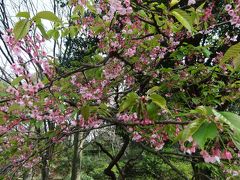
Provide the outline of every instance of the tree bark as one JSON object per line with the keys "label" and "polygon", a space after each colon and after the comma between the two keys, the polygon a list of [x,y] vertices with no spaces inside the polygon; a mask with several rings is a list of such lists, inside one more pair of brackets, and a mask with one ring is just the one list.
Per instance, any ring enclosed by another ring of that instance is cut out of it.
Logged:
{"label": "tree bark", "polygon": [[123,137],[124,143],[122,147],[118,153],[112,160],[108,166],[104,171],[104,173],[108,176],[113,180],[117,180],[116,179],[115,173],[112,170],[112,168],[116,165],[123,155],[128,146],[129,142],[129,138],[130,137],[127,136]]}
{"label": "tree bark", "polygon": [[79,150],[79,166],[77,178],[79,180],[81,180],[81,171],[82,165],[83,151],[83,147],[85,139],[84,138],[84,134],[82,131],[80,134]]}
{"label": "tree bark", "polygon": [[49,178],[49,171],[47,159],[45,156],[45,154],[42,158],[42,169],[41,167],[42,180],[48,180]]}
{"label": "tree bark", "polygon": [[207,169],[199,168],[200,167],[196,165],[199,165],[196,163],[192,163],[193,173],[194,173],[193,175],[193,179],[196,180],[209,180],[213,179],[211,177],[211,170]]}
{"label": "tree bark", "polygon": [[74,138],[73,143],[74,147],[73,152],[72,165],[71,180],[77,180],[78,171],[80,162],[78,150],[79,148],[78,149],[79,143],[79,134],[81,134],[77,131],[74,135]]}

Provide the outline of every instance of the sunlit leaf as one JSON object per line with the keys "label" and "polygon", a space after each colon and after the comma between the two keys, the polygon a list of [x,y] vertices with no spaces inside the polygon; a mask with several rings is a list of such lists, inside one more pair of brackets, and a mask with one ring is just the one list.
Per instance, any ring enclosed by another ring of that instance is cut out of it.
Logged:
{"label": "sunlit leaf", "polygon": [[149,95],[159,90],[161,88],[159,86],[155,86],[151,88],[147,91],[147,94]]}
{"label": "sunlit leaf", "polygon": [[188,127],[184,128],[184,130],[180,132],[181,133],[177,136],[175,141],[181,140],[180,141],[184,142],[196,132],[201,126],[205,121],[204,119],[198,119],[196,120],[195,120],[188,125],[186,126]]}
{"label": "sunlit leaf", "polygon": [[16,15],[16,17],[23,17],[27,19],[30,18],[30,13],[28,12],[18,12]]}
{"label": "sunlit leaf", "polygon": [[120,106],[119,112],[122,112],[128,108],[131,107],[136,104],[138,97],[137,93],[133,92],[129,93],[128,93],[126,97],[123,101]]}
{"label": "sunlit leaf", "polygon": [[15,25],[13,30],[14,36],[17,40],[19,40],[24,37],[25,37],[28,32],[30,28],[30,21],[26,19],[21,19],[23,20],[18,21]]}
{"label": "sunlit leaf", "polygon": [[181,1],[179,0],[171,0],[170,4],[170,8],[171,7],[179,3]]}
{"label": "sunlit leaf", "polygon": [[49,37],[42,23],[39,23],[35,26],[37,26],[41,33],[44,38],[49,39]]}
{"label": "sunlit leaf", "polygon": [[11,112],[17,110],[22,110],[24,107],[16,103],[13,104],[8,108],[8,112]]}
{"label": "sunlit leaf", "polygon": [[238,129],[240,132],[240,116],[234,113],[230,112],[218,112],[214,111],[214,114],[219,118],[227,124],[233,129]]}
{"label": "sunlit leaf", "polygon": [[33,20],[36,19],[40,19],[38,18],[43,19],[44,19],[54,22],[61,22],[61,21],[53,12],[49,11],[40,11],[42,12],[38,12],[33,18]]}
{"label": "sunlit leaf", "polygon": [[146,18],[147,16],[146,12],[144,10],[140,10],[139,12],[138,10],[139,15],[142,17]]}
{"label": "sunlit leaf", "polygon": [[14,87],[16,85],[19,84],[20,81],[24,79],[24,76],[18,76],[20,77],[16,77],[11,83]]}
{"label": "sunlit leaf", "polygon": [[226,52],[220,62],[223,64],[224,63],[228,62],[229,60],[233,60],[235,70],[237,68],[239,68],[240,62],[240,42],[230,47]]}
{"label": "sunlit leaf", "polygon": [[88,120],[88,119],[90,115],[90,107],[87,105],[86,105],[82,107],[81,110],[81,115],[83,116],[84,120]]}
{"label": "sunlit leaf", "polygon": [[152,101],[153,102],[160,107],[164,109],[167,109],[166,102],[165,98],[164,98],[161,96],[157,94],[152,94],[151,93],[150,98]]}
{"label": "sunlit leaf", "polygon": [[186,28],[189,32],[193,32],[193,21],[191,17],[186,11],[179,9],[175,9],[171,11],[173,16]]}
{"label": "sunlit leaf", "polygon": [[210,139],[210,140],[215,138],[216,137],[218,132],[215,123],[210,123],[206,122],[204,123],[203,123],[199,129],[193,134],[193,139],[196,141],[200,148],[204,149],[204,146],[208,139]]}

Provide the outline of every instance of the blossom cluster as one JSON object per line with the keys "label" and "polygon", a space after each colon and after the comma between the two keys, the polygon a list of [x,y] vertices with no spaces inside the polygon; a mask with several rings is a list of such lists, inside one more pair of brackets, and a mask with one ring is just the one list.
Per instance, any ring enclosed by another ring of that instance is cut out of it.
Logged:
{"label": "blossom cluster", "polygon": [[106,65],[103,70],[103,73],[106,79],[109,80],[114,79],[121,75],[123,72],[123,66],[124,66],[123,62],[118,61],[117,59],[114,59]]}
{"label": "blossom cluster", "polygon": [[89,129],[94,128],[92,129],[100,127],[103,123],[104,122],[100,119],[94,116],[87,118],[89,119],[84,119],[82,115],[79,115],[78,119],[75,120],[70,123],[74,126],[79,126],[80,128]]}
{"label": "blossom cluster", "polygon": [[[110,8],[107,14],[103,18],[103,20],[105,20],[109,21],[113,19],[115,13],[119,13],[121,15],[128,15],[132,13],[133,11],[132,12],[132,7],[130,5],[130,0],[124,0],[123,4],[120,0],[110,0],[109,3]],[[100,10],[99,12],[101,12]]]}
{"label": "blossom cluster", "polygon": [[153,124],[153,123],[150,119],[146,118],[145,118],[142,120],[139,119],[137,115],[137,113],[130,114],[124,113],[126,114],[118,114],[117,116],[118,120],[122,121],[126,123],[131,123],[135,124],[146,125]]}
{"label": "blossom cluster", "polygon": [[[142,119],[144,120],[139,120],[139,119],[136,113],[130,114],[125,113],[123,114],[118,114],[117,117],[119,121],[123,121],[125,123],[129,125],[128,131],[132,134],[132,140],[138,142],[146,142],[148,143],[157,151],[161,150],[164,146],[166,140],[167,141],[169,139],[167,133],[165,133],[161,126],[157,126],[155,125],[150,131],[146,131],[146,130],[140,128],[140,129],[133,127],[131,127],[131,124],[136,126],[137,124],[142,126],[144,127],[145,126],[154,125],[154,122],[151,120],[147,118]],[[147,136],[151,133],[150,137]]]}
{"label": "blossom cluster", "polygon": [[236,6],[235,9],[232,5],[228,4],[225,6],[225,9],[228,13],[230,17],[230,20],[231,24],[238,28],[240,27],[240,1],[238,1]]}
{"label": "blossom cluster", "polygon": [[81,84],[79,88],[79,92],[85,101],[86,100],[96,100],[100,102],[102,97],[103,97],[103,91],[106,86],[108,83],[108,81],[106,80],[96,80],[94,79],[85,84]]}
{"label": "blossom cluster", "polygon": [[203,157],[205,162],[208,163],[213,163],[218,162],[219,164],[220,160],[220,159],[224,159],[231,160],[233,158],[231,152],[226,150],[225,149],[222,153],[220,150],[221,149],[212,149],[212,154],[210,155],[206,150],[202,150],[200,153]]}

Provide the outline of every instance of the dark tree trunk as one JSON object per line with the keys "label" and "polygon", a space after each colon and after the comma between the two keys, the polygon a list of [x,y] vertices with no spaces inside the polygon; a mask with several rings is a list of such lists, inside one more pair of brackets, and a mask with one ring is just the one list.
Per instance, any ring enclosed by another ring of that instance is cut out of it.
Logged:
{"label": "dark tree trunk", "polygon": [[78,149],[79,143],[79,132],[76,132],[74,135],[73,146],[74,144],[74,149],[72,161],[72,169],[71,176],[71,180],[76,180],[77,178],[79,166],[79,161],[80,163],[78,150],[79,148]]}
{"label": "dark tree trunk", "polygon": [[42,158],[42,169],[41,167],[42,180],[48,180],[49,178],[49,170],[47,160],[45,156],[45,154]]}
{"label": "dark tree trunk", "polygon": [[210,169],[204,168],[200,168],[198,165],[198,163],[192,163],[193,173],[193,179],[196,180],[210,180],[212,179],[211,176],[212,173]]}

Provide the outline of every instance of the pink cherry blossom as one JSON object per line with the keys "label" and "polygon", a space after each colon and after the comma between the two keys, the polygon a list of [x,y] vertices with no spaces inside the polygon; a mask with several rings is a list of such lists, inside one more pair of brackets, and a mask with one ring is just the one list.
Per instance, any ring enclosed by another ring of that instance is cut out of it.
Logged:
{"label": "pink cherry blossom", "polygon": [[135,142],[140,142],[142,140],[142,136],[137,132],[135,132],[134,131],[132,140],[137,141]]}
{"label": "pink cherry blossom", "polygon": [[188,5],[190,6],[195,4],[197,2],[194,0],[188,0]]}
{"label": "pink cherry blossom", "polygon": [[131,57],[135,55],[136,51],[136,47],[131,47],[133,48],[129,48],[125,54],[126,56]]}
{"label": "pink cherry blossom", "polygon": [[14,46],[12,50],[15,55],[20,56],[22,52],[21,48],[16,45],[17,46]]}
{"label": "pink cherry blossom", "polygon": [[200,153],[204,159],[205,162],[207,163],[211,163],[220,162],[220,157],[217,155],[219,155],[219,151],[217,150],[216,149],[216,154],[210,155],[206,150],[202,150]]}
{"label": "pink cherry blossom", "polygon": [[235,10],[229,10],[228,13],[230,16],[236,16],[236,15],[234,11]]}
{"label": "pink cherry blossom", "polygon": [[224,151],[221,155],[222,159],[226,159],[231,160],[232,159],[232,155],[231,152],[230,152],[226,150],[224,150]]}
{"label": "pink cherry blossom", "polygon": [[159,142],[161,143],[156,143],[155,146],[155,150],[157,151],[161,150],[164,146],[165,143],[163,142]]}
{"label": "pink cherry blossom", "polygon": [[227,11],[231,10],[232,6],[233,5],[227,4],[225,7],[226,12]]}

